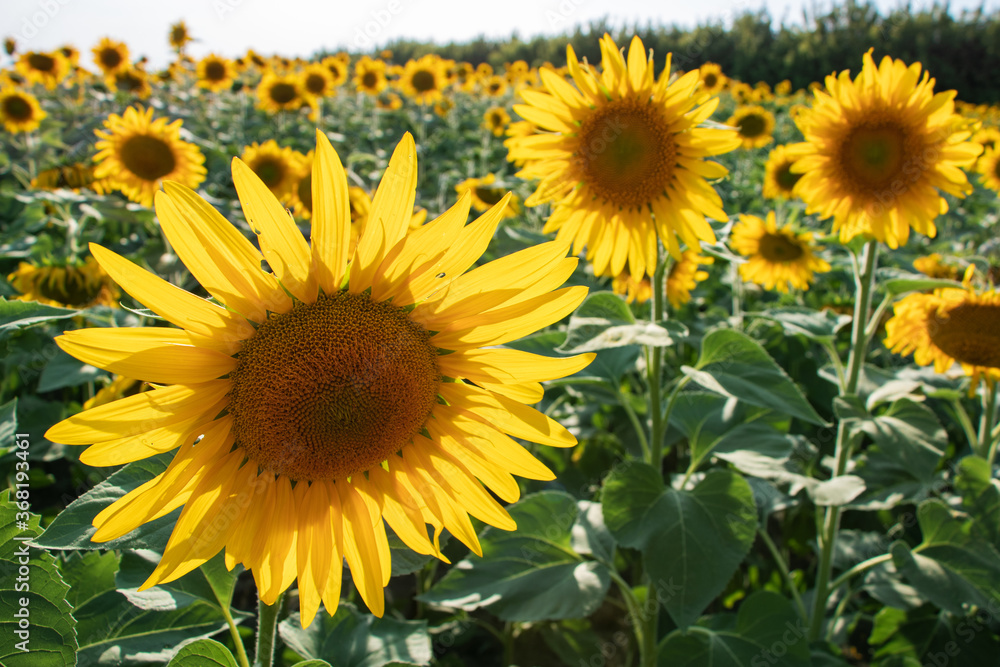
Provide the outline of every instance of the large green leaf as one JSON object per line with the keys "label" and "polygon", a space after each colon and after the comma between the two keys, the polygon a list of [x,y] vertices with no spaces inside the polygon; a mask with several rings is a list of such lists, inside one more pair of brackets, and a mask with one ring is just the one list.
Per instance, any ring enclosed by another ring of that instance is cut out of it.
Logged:
{"label": "large green leaf", "polygon": [[916,660],[918,665],[996,665],[999,647],[983,618],[955,616],[937,609],[930,605],[925,605],[919,608],[908,610],[884,608],[875,615],[869,643],[876,647],[875,656],[882,659],[878,664],[889,664],[889,658]]}
{"label": "large green leaf", "polygon": [[6,449],[17,449],[15,442],[15,434],[17,430],[17,397],[0,406],[0,444],[0,453]]}
{"label": "large green leaf", "polygon": [[302,628],[299,614],[295,613],[279,624],[279,632],[286,645],[305,659],[324,660],[338,667],[379,667],[391,663],[411,665],[428,665],[432,657],[431,644],[425,621],[402,621],[391,618],[378,619],[367,613],[361,613],[350,603],[341,603],[335,615],[318,614],[309,628]]}
{"label": "large green leaf", "polygon": [[11,490],[4,490],[0,495],[0,663],[6,667],[63,667],[74,664],[77,645],[76,621],[71,613],[72,609],[67,599],[69,588],[62,578],[53,556],[32,546],[25,540],[40,533],[39,517],[14,503],[27,501],[11,500]]}
{"label": "large green leaf", "polygon": [[974,521],[973,526],[974,534],[990,542],[1000,552],[1000,481],[992,477],[989,463],[981,457],[970,456],[961,460],[958,465],[958,473],[955,478],[955,486],[962,496],[962,503]]}
{"label": "large green leaf", "polygon": [[[201,601],[228,610],[237,578],[243,567],[237,566],[231,572],[226,569],[224,557],[221,552],[200,567],[180,578],[168,583],[155,586],[140,592],[138,589],[152,573],[160,559],[160,554],[148,550],[126,551],[122,556],[115,579],[115,587],[135,606],[145,610],[160,611],[170,611],[182,608]],[[234,612],[237,618],[244,615],[240,612]]]}
{"label": "large green leaf", "polygon": [[760,591],[747,598],[741,605],[734,622],[715,622],[711,627],[693,626],[683,630],[675,630],[661,642],[658,654],[658,665],[665,667],[758,667],[765,665],[776,667],[808,667],[810,663],[808,628],[787,599],[773,592]]}
{"label": "large green leaf", "polygon": [[431,590],[418,598],[424,602],[470,610],[485,607],[504,620],[521,622],[584,617],[596,610],[603,600],[610,584],[610,572],[603,562],[586,559],[579,551],[601,557],[612,553],[611,541],[602,525],[595,523],[603,518],[593,503],[580,504],[571,495],[556,491],[544,491],[526,497],[507,508],[517,525],[516,531],[504,531],[489,526],[480,536],[483,558],[471,555],[451,569]]}
{"label": "large green leaf", "polygon": [[808,422],[821,425],[825,423],[795,384],[760,344],[740,332],[729,329],[718,329],[709,333],[703,340],[700,357],[695,368],[685,366],[682,370],[699,384],[711,391],[799,418]]}
{"label": "large green leaf", "polygon": [[804,307],[781,307],[754,313],[748,313],[747,316],[761,317],[778,323],[788,335],[802,335],[817,341],[832,341],[843,327],[850,323],[852,318],[846,315],[838,314],[830,310],[816,310]]}
{"label": "large green leaf", "polygon": [[83,363],[59,349],[47,363],[40,376],[37,389],[38,392],[47,392],[66,387],[74,387],[94,380],[105,373],[93,366]]}
{"label": "large green leaf", "polygon": [[757,526],[757,514],[751,489],[742,476],[727,470],[711,470],[693,490],[679,491],[665,486],[658,471],[643,462],[617,468],[606,480],[602,499],[607,526],[620,545],[642,550],[648,574],[661,592],[661,602],[680,629],[691,625],[705,608],[724,588],[730,576],[747,554],[755,538]]}
{"label": "large green leaf", "polygon": [[29,326],[43,322],[67,318],[76,315],[79,311],[40,304],[36,302],[12,301],[0,299],[0,340],[15,329]]}
{"label": "large green leaf", "polygon": [[225,645],[210,639],[200,639],[183,646],[169,663],[167,667],[237,667],[236,659]]}

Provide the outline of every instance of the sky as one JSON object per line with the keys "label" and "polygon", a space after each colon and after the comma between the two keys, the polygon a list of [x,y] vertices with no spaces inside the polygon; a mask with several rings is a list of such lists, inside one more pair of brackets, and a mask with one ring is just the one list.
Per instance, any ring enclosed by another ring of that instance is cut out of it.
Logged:
{"label": "sky", "polygon": [[[110,0],[0,0],[0,37],[12,36],[19,42],[19,50],[51,50],[69,42],[84,52],[81,64],[90,65],[88,50],[104,36],[127,42],[134,58],[146,54],[152,68],[164,67],[171,57],[166,37],[170,25],[183,18],[196,41],[187,51],[197,58],[212,52],[229,57],[241,56],[250,47],[261,53],[308,57],[321,49],[369,52],[393,40],[403,38],[441,42],[469,40],[479,36],[504,39],[515,32],[523,38],[542,34],[557,35],[600,18],[608,18],[613,25],[654,24],[691,26],[709,22],[726,21],[744,11],[766,7],[777,22],[802,23],[803,7],[829,9],[830,0],[559,0],[505,0],[495,3],[476,3],[469,0],[370,0],[350,2],[328,0],[170,0],[165,2]],[[1000,0],[951,0],[952,14],[984,4],[987,10],[1000,9]],[[883,13],[900,5],[899,0],[876,0]],[[913,0],[912,7],[919,8],[931,4],[925,0]]]}

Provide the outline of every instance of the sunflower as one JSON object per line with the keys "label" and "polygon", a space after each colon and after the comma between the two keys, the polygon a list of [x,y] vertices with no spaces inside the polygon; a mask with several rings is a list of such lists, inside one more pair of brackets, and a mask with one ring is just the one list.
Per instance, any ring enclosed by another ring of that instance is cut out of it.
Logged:
{"label": "sunflower", "polygon": [[795,161],[790,155],[787,146],[781,145],[774,148],[769,154],[765,166],[765,174],[763,188],[763,196],[768,199],[776,199],[781,198],[790,199],[794,197],[794,186],[801,179],[801,174],[792,172],[791,168]]}
{"label": "sunflower", "polygon": [[644,303],[649,301],[652,297],[652,287],[650,278],[644,275],[637,279],[633,277],[630,271],[626,270],[612,279],[612,291],[616,294],[624,297],[629,304],[634,303]]}
{"label": "sunflower", "polygon": [[30,83],[38,83],[44,85],[48,90],[53,90],[66,78],[70,71],[70,62],[58,51],[48,53],[38,52],[27,52],[22,54],[18,60],[16,68]]}
{"label": "sunflower", "polygon": [[185,22],[181,19],[178,23],[171,25],[168,37],[169,44],[177,53],[181,52],[192,39]]}
{"label": "sunflower", "polygon": [[111,114],[103,125],[108,131],[94,130],[99,139],[95,146],[99,152],[93,157],[97,164],[94,177],[106,180],[109,187],[120,190],[131,200],[149,208],[153,203],[153,196],[164,180],[176,181],[188,187],[196,187],[205,179],[204,157],[196,145],[180,140],[181,119],[168,124],[166,117],[153,120],[153,108],[128,107],[122,116]]}
{"label": "sunflower", "polygon": [[482,126],[486,129],[490,130],[495,136],[502,136],[505,132],[511,120],[509,115],[503,107],[491,107],[485,113],[483,117],[484,121]]}
{"label": "sunflower", "polygon": [[346,81],[349,75],[350,57],[346,54],[339,54],[334,56],[330,56],[323,59],[320,64],[327,69],[331,76],[333,83],[331,84],[335,87],[343,85]]}
{"label": "sunflower", "polygon": [[110,90],[123,92],[140,99],[147,99],[152,94],[152,89],[148,82],[148,77],[145,71],[137,67],[129,67],[116,73],[114,76],[106,78],[105,81]]}
{"label": "sunflower", "polygon": [[377,95],[388,86],[386,74],[386,65],[384,61],[371,59],[367,56],[362,56],[355,65],[355,75],[353,81],[356,90],[373,96]]}
{"label": "sunflower", "polygon": [[59,48],[58,51],[67,61],[71,68],[75,68],[79,66],[79,60],[80,54],[78,48],[68,44]]}
{"label": "sunflower", "polygon": [[40,121],[46,117],[47,113],[42,110],[36,97],[29,93],[10,87],[2,87],[0,91],[0,120],[7,131],[12,133],[29,132],[39,127]]}
{"label": "sunflower", "polygon": [[281,111],[299,109],[305,102],[305,91],[300,77],[294,74],[281,74],[269,69],[263,75],[256,89],[259,108],[270,113],[277,113]]}
{"label": "sunflower", "polygon": [[814,245],[812,232],[795,233],[789,224],[778,230],[774,212],[767,213],[766,221],[755,216],[741,214],[739,222],[733,227],[730,240],[731,248],[750,259],[738,267],[742,280],[761,285],[766,289],[787,292],[790,286],[807,291],[815,273],[828,272],[831,268],[828,263],[813,253],[823,248]]}
{"label": "sunflower", "polygon": [[434,113],[440,117],[445,118],[455,105],[451,98],[447,97],[443,97],[436,102],[433,108]]}
{"label": "sunflower", "polygon": [[18,268],[6,278],[21,295],[13,298],[23,301],[34,302],[59,307],[84,309],[95,306],[116,307],[120,293],[117,287],[108,274],[91,256],[81,264],[73,262],[57,265],[38,266],[25,262],[20,262]]}
{"label": "sunflower", "polygon": [[701,81],[701,92],[711,95],[715,95],[721,93],[726,87],[729,80],[723,73],[721,67],[717,64],[709,62],[702,65],[699,69],[699,73]]}
{"label": "sunflower", "polygon": [[793,87],[791,81],[786,79],[775,85],[774,94],[779,97],[785,97],[791,94]]}
{"label": "sunflower", "polygon": [[920,62],[907,67],[901,60],[883,59],[877,68],[870,53],[864,55],[862,72],[853,80],[845,69],[839,76],[827,76],[825,90],[816,90],[812,107],[794,118],[806,141],[790,147],[797,161],[793,171],[804,174],[795,191],[807,204],[807,212],[834,218],[833,228],[844,242],[860,234],[868,234],[894,248],[906,243],[911,226],[916,232],[931,236],[937,234],[933,220],[948,207],[939,190],[961,198],[973,189],[961,167],[972,166],[982,146],[966,141],[970,133],[962,129],[963,119],[954,112],[954,91],[934,93],[935,80],[922,73]]}
{"label": "sunflower", "polygon": [[694,250],[688,250],[683,253],[682,257],[671,266],[666,281],[666,295],[672,307],[677,308],[691,300],[691,293],[696,287],[698,283],[706,280],[709,276],[708,272],[701,269],[702,266],[714,264],[714,258],[703,255]]}
{"label": "sunflower", "polygon": [[1000,294],[995,289],[978,294],[971,284],[974,268],[970,266],[966,272],[963,288],[941,288],[930,294],[919,293],[909,295],[895,304],[893,317],[887,321],[885,344],[892,352],[903,355],[914,353],[914,361],[922,367],[933,363],[936,372],[942,373],[958,362],[967,376],[972,379],[968,394],[973,395],[980,381],[984,379],[991,390],[1000,375]]}
{"label": "sunflower", "polygon": [[983,186],[995,191],[1000,192],[1000,145],[987,149],[983,155],[977,162],[977,171],[981,174],[980,181]]}
{"label": "sunflower", "polygon": [[[311,248],[278,201],[241,160],[232,161],[237,194],[254,225],[262,253],[195,192],[170,182],[155,204],[164,232],[181,259],[221,306],[187,293],[95,243],[90,251],[131,295],[180,328],[102,328],[71,331],[56,339],[62,349],[89,363],[160,387],[72,417],[52,427],[46,436],[56,442],[91,446],[80,456],[89,465],[117,465],[178,448],[168,469],[95,516],[95,541],[111,540],[184,505],[159,563],[140,590],[179,578],[224,550],[227,567],[242,563],[253,572],[262,602],[272,605],[296,578],[303,626],[311,625],[321,603],[333,614],[342,590],[339,564],[345,557],[358,591],[374,615],[381,616],[391,567],[385,523],[415,552],[442,557],[438,537],[444,528],[478,554],[483,554],[468,514],[499,528],[513,530],[517,526],[489,492],[510,503],[520,495],[512,474],[546,481],[555,475],[509,436],[560,447],[574,446],[575,438],[563,427],[529,406],[543,397],[540,382],[566,376],[585,368],[594,354],[555,359],[498,346],[555,322],[570,313],[587,294],[584,286],[559,289],[578,262],[565,256],[568,244],[553,242],[530,248],[466,272],[487,247],[506,201],[466,227],[469,197],[420,230],[407,234],[417,175],[414,141],[406,134],[394,153],[372,206],[381,224],[367,228],[351,258],[347,253],[349,229],[346,173],[325,136],[317,132]],[[260,269],[265,259],[273,274]]]}
{"label": "sunflower", "polygon": [[543,231],[558,231],[558,239],[574,239],[574,254],[585,245],[597,275],[618,275],[628,263],[634,278],[654,271],[658,258],[657,235],[675,258],[681,254],[677,236],[693,249],[703,240],[714,243],[715,235],[704,216],[726,221],[721,199],[705,179],[725,177],[727,168],[703,158],[732,150],[741,144],[735,131],[700,127],[717,106],[718,98],[707,99],[697,91],[699,73],[695,70],[670,83],[670,56],[658,80],[654,80],[652,61],[639,37],[632,38],[627,64],[610,36],[601,39],[603,73],[599,77],[581,67],[571,46],[567,46],[567,61],[576,89],[552,70],[544,67],[539,72],[547,93],[525,90],[520,93],[527,104],[514,105],[514,112],[547,132],[508,140],[509,159],[527,161],[518,176],[542,181],[526,203],[529,207],[553,201],[553,211]]}
{"label": "sunflower", "polygon": [[399,95],[389,92],[384,99],[380,96],[376,101],[376,107],[385,110],[399,110],[403,105],[402,99]]}
{"label": "sunflower", "polygon": [[947,279],[955,279],[959,276],[957,267],[943,262],[942,256],[938,253],[933,253],[927,256],[918,257],[913,263],[914,268],[920,272],[932,278]]}
{"label": "sunflower", "polygon": [[77,191],[83,188],[90,188],[99,192],[103,191],[100,182],[94,176],[95,166],[81,163],[76,163],[70,165],[46,169],[39,172],[31,182],[31,186],[36,189],[49,190],[68,188]]}
{"label": "sunflower", "polygon": [[297,162],[295,174],[295,183],[286,197],[285,202],[292,207],[294,216],[303,219],[310,219],[312,215],[312,180],[311,176],[314,162],[314,150],[305,155],[296,154]]}
{"label": "sunflower", "polygon": [[775,118],[771,112],[758,105],[739,106],[725,123],[736,128],[742,141],[742,147],[747,149],[763,147],[773,140],[772,136],[775,124]]}
{"label": "sunflower", "polygon": [[415,61],[409,60],[404,67],[397,84],[402,92],[420,104],[430,104],[441,98],[443,90],[448,83],[447,70],[449,65],[438,56],[433,54],[428,54]]}
{"label": "sunflower", "polygon": [[314,99],[320,99],[332,95],[335,91],[335,86],[334,79],[329,69],[320,64],[313,63],[306,65],[300,74],[304,89],[309,96]]}
{"label": "sunflower", "polygon": [[3,48],[5,53],[9,56],[15,55],[17,48],[17,41],[10,37],[6,37],[3,41]]}
{"label": "sunflower", "polygon": [[448,71],[448,80],[456,89],[465,92],[472,92],[475,87],[477,79],[475,73],[475,69],[469,62],[460,62],[452,65]]}
{"label": "sunflower", "polygon": [[290,147],[280,147],[275,140],[271,139],[262,144],[255,143],[245,148],[240,159],[253,171],[264,185],[279,199],[285,199],[290,196],[296,187],[298,166],[300,158],[296,158],[296,154]]}
{"label": "sunflower", "polygon": [[[477,211],[485,211],[493,207],[506,195],[506,191],[502,188],[494,186],[496,179],[495,174],[490,174],[482,178],[468,178],[456,186],[456,193],[461,196],[468,192],[472,197],[472,207]],[[517,196],[511,193],[507,207],[504,212],[504,217],[511,218],[520,215],[521,209]]]}
{"label": "sunflower", "polygon": [[993,127],[985,127],[975,132],[971,137],[971,141],[982,145],[985,151],[991,148],[1000,147],[1000,129]]}
{"label": "sunflower", "polygon": [[508,85],[507,80],[503,77],[496,75],[492,75],[481,81],[480,84],[482,90],[488,97],[500,97],[506,92]]}
{"label": "sunflower", "polygon": [[110,77],[127,68],[130,64],[128,48],[124,42],[118,42],[105,37],[92,50],[94,63],[99,67],[103,76]]}
{"label": "sunflower", "polygon": [[234,63],[228,59],[214,54],[210,54],[198,62],[196,73],[198,86],[214,92],[222,92],[230,89],[237,75],[237,71]]}

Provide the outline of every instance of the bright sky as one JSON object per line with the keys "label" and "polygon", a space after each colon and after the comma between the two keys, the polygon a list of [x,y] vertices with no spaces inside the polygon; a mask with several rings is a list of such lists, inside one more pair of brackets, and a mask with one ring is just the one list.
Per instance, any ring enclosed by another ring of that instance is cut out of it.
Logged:
{"label": "bright sky", "polygon": [[[394,39],[407,38],[439,42],[466,41],[481,35],[494,38],[508,37],[516,31],[522,38],[542,34],[557,34],[571,30],[573,26],[606,17],[615,25],[640,23],[692,25],[720,20],[727,22],[733,15],[766,6],[776,22],[801,23],[803,7],[829,8],[831,0],[616,0],[612,3],[599,0],[505,0],[499,3],[476,3],[470,0],[371,0],[348,2],[313,0],[170,0],[166,2],[112,0],[1,0],[0,5],[0,37],[12,36],[19,42],[19,50],[50,50],[70,42],[84,53],[80,64],[91,65],[88,51],[104,35],[127,42],[134,58],[147,54],[152,68],[163,67],[171,57],[167,41],[168,26],[182,18],[197,41],[188,47],[192,56],[200,57],[212,52],[235,58],[251,47],[261,53],[308,57],[320,49],[369,51]],[[951,0],[952,14],[978,6],[983,0]],[[884,14],[899,1],[876,0]],[[987,11],[1000,8],[1000,0],[984,0]],[[915,0],[914,7],[928,6],[930,0]]]}

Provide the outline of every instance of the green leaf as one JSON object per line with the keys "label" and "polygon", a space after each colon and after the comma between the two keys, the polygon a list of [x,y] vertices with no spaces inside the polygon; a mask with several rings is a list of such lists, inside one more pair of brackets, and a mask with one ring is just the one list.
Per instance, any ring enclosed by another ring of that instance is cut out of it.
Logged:
{"label": "green leaf", "polygon": [[718,329],[705,336],[702,343],[701,355],[695,368],[684,366],[682,371],[707,389],[725,396],[730,396],[749,403],[794,416],[808,422],[821,425],[825,423],[798,388],[761,345],[741,332],[727,329]]}
{"label": "green leaf", "polygon": [[67,318],[76,315],[80,311],[44,305],[36,302],[12,301],[0,299],[0,339],[17,329],[48,321]]}
{"label": "green leaf", "polygon": [[174,453],[166,453],[128,464],[66,507],[33,543],[51,549],[148,549],[162,553],[179,514],[180,508],[163,517],[142,525],[135,530],[119,538],[103,543],[92,542],[90,538],[96,531],[92,524],[93,518],[102,510],[120,498],[164,471]]}
{"label": "green leaf", "polygon": [[428,665],[432,657],[431,644],[425,621],[401,621],[391,618],[378,619],[370,614],[360,612],[351,604],[342,602],[334,616],[319,613],[307,630],[302,628],[299,613],[294,613],[279,624],[279,633],[287,646],[304,658],[314,660],[323,660],[338,667],[379,667],[391,663],[411,665]]}
{"label": "green leaf", "polygon": [[[522,622],[584,617],[595,611],[604,599],[610,583],[610,572],[604,563],[586,559],[573,548],[583,545],[594,554],[610,552],[610,539],[601,535],[603,529],[595,517],[597,511],[591,502],[582,506],[589,528],[581,526],[581,505],[570,495],[557,491],[544,491],[526,497],[506,509],[517,523],[517,531],[505,531],[488,526],[480,536],[483,558],[471,555],[456,565],[429,591],[417,598],[424,602],[467,610],[485,607],[503,620]],[[577,525],[580,531],[591,533],[573,540]]]}
{"label": "green leaf", "polygon": [[924,291],[942,288],[949,288],[962,289],[962,283],[952,280],[930,278],[919,274],[909,274],[913,277],[896,278],[885,281],[881,285],[891,294],[900,294],[915,291]]}
{"label": "green leaf", "polygon": [[[869,643],[876,647],[875,657],[884,659],[879,664],[914,664],[903,661],[909,660],[918,665],[995,665],[998,647],[988,628],[977,615],[965,618],[953,616],[930,605],[924,605],[916,609],[904,610],[889,607],[881,609],[875,616]],[[892,663],[893,658],[900,662]]]}
{"label": "green leaf", "polygon": [[729,578],[749,551],[756,535],[757,515],[752,492],[745,479],[729,470],[711,470],[694,489],[681,491],[666,487],[658,471],[643,462],[618,467],[606,480],[602,497],[605,519],[609,529],[620,545],[642,550],[648,573],[661,593],[661,601],[678,627],[685,628],[693,623],[705,608],[724,588]]}
{"label": "green leaf", "polygon": [[169,663],[167,667],[237,667],[237,661],[227,647],[216,641],[209,639],[200,639],[183,646]]}
{"label": "green leaf", "polygon": [[15,436],[17,429],[17,416],[16,412],[18,399],[15,397],[6,403],[0,406],[0,452],[5,449],[12,450],[16,449]]}
{"label": "green leaf", "polygon": [[976,456],[967,456],[958,463],[958,473],[955,478],[955,487],[962,496],[962,504],[973,519],[973,533],[989,542],[1000,552],[1000,481],[992,477],[989,463],[983,458]]}
{"label": "green leaf", "polygon": [[755,313],[750,313],[746,315],[763,318],[776,322],[781,326],[787,335],[802,335],[819,342],[832,341],[843,327],[850,323],[852,318],[846,315],[838,314],[830,310],[815,310],[803,307],[786,307],[782,308],[774,308]]}
{"label": "green leaf", "polygon": [[[155,586],[141,592],[137,590],[151,575],[160,559],[160,554],[147,550],[126,551],[122,556],[114,585],[132,604],[141,609],[155,611],[170,611],[183,608],[197,602],[203,602],[222,608],[229,608],[233,590],[242,567],[237,567],[231,572],[226,569],[224,556],[221,552],[200,567],[176,580]],[[236,612],[237,619],[242,615]]]}
{"label": "green leaf", "polygon": [[658,665],[665,667],[759,667],[766,665],[773,667],[808,667],[810,663],[808,628],[795,611],[790,602],[780,595],[769,591],[758,591],[742,602],[734,623],[712,628],[696,626],[675,630],[660,643],[658,654]]}
{"label": "green leaf", "polygon": [[46,392],[67,387],[74,387],[96,379],[105,373],[95,367],[84,363],[72,357],[60,349],[46,365],[39,378],[37,392]]}
{"label": "green leaf", "polygon": [[306,660],[295,663],[292,667],[332,667],[328,661],[322,660],[312,659],[310,660]]}
{"label": "green leaf", "polygon": [[17,499],[11,500],[11,490],[4,490],[0,495],[0,663],[6,667],[62,667],[76,664],[77,632],[71,606],[67,599],[69,588],[62,578],[53,557],[47,553],[31,547],[25,539],[40,533],[39,517],[16,505]]}

